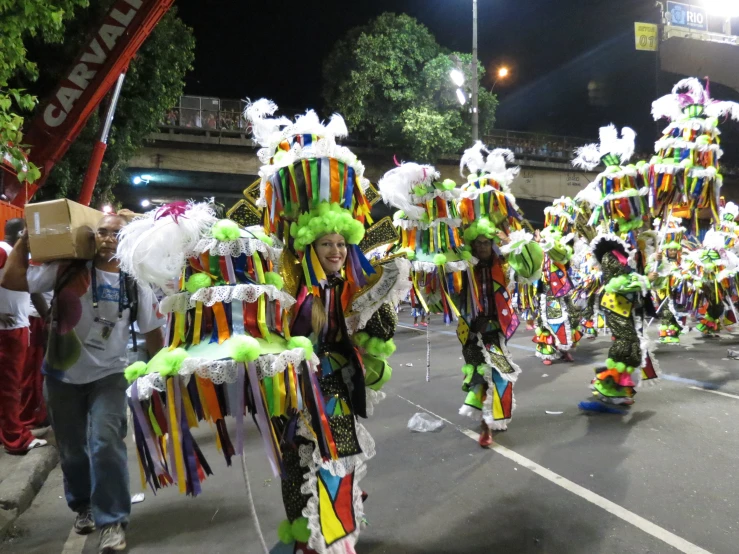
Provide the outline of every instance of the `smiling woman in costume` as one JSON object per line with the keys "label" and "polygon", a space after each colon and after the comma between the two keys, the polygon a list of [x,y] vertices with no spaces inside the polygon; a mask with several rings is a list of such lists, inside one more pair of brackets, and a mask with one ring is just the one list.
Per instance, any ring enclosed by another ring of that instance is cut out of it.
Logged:
{"label": "smiling woman in costume", "polygon": [[313,398],[287,428],[281,446],[287,477],[281,482],[287,519],[280,527],[280,537],[285,543],[295,542],[295,552],[328,554],[353,552],[363,518],[363,493],[357,484],[366,471],[365,462],[375,455],[375,443],[357,418],[366,418],[383,395],[378,391],[392,373],[385,360],[396,349],[392,339],[398,318],[392,305],[408,293],[408,262],[399,258],[373,268],[359,246],[371,221],[362,164],[351,151],[336,144],[335,137],[348,133],[341,117],[336,115],[324,126],[312,110],[292,121],[270,118],[277,106],[263,99],[246,109],[257,141],[264,145],[258,154],[263,162],[260,204],[265,208],[265,229],[285,243],[281,269],[287,291],[298,300],[290,315],[289,334],[309,341],[319,361],[316,372],[311,374]]}

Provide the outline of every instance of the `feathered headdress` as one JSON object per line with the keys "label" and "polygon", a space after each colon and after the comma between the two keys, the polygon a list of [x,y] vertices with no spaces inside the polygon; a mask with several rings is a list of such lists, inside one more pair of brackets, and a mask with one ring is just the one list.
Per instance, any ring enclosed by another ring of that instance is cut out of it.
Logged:
{"label": "feathered headdress", "polygon": [[729,117],[735,121],[739,121],[739,104],[734,102],[713,100],[710,96],[709,83],[707,79],[705,89],[698,78],[692,77],[682,80],[675,84],[670,94],[663,96],[652,103],[652,114],[655,120],[665,118],[675,121],[684,117],[699,117],[703,116],[711,118]]}
{"label": "feathered headdress", "polygon": [[634,153],[636,133],[629,127],[622,128],[620,138],[617,128],[612,124],[599,129],[600,142],[586,145],[575,150],[576,156],[571,165],[581,169],[592,170],[602,162],[607,166],[619,166],[628,161]]}
{"label": "feathered headdress", "polygon": [[500,228],[505,220],[513,230],[520,229],[523,218],[517,205],[515,196],[511,192],[510,185],[520,171],[520,167],[507,167],[507,163],[512,163],[516,160],[511,150],[499,148],[490,151],[478,140],[474,145],[465,151],[460,162],[460,173],[465,177],[465,167],[469,172],[466,176],[468,181],[461,188],[459,210],[462,222],[470,230],[484,218],[489,220],[493,227]]}
{"label": "feathered headdress", "polygon": [[378,182],[378,188],[384,202],[389,205],[403,211],[409,219],[421,219],[425,211],[423,207],[417,205],[412,196],[419,196],[416,192],[422,192],[419,187],[425,190],[433,185],[434,181],[439,178],[440,174],[432,165],[422,165],[412,162],[406,162],[386,173]]}
{"label": "feathered headdress", "polygon": [[366,276],[375,272],[358,245],[364,236],[365,226],[371,222],[371,207],[364,193],[364,166],[348,148],[337,145],[336,138],[347,135],[347,128],[342,117],[335,113],[327,124],[322,123],[315,112],[311,110],[291,121],[285,118],[268,119],[278,108],[273,102],[263,99],[247,106],[245,113],[255,130],[254,137],[263,147],[259,152],[260,159],[264,164],[260,170],[260,197],[256,205],[264,208],[264,225],[266,233],[275,235],[301,259],[306,283],[312,292],[317,292],[318,286],[328,281],[312,246],[314,241],[326,234],[341,234],[348,244],[346,276],[351,288],[358,289],[366,284]]}
{"label": "feathered headdress", "polygon": [[217,220],[212,205],[206,203],[176,202],[161,207],[135,219],[121,230],[118,247],[117,256],[120,261],[121,270],[133,276],[143,285],[153,285],[159,287],[166,293],[176,292],[174,281],[180,277],[187,255]]}

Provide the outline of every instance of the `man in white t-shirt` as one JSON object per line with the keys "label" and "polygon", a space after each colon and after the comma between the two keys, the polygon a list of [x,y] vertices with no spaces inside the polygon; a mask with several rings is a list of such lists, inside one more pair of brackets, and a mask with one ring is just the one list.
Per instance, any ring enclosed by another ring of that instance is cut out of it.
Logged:
{"label": "man in white t-shirt", "polygon": [[[0,441],[9,454],[24,454],[34,447],[46,445],[46,440],[36,439],[21,421],[21,387],[29,341],[29,310],[31,301],[29,293],[10,290],[0,287]],[[0,242],[0,281],[2,281],[9,254],[25,229],[25,221],[19,218],[7,220],[4,230],[5,240]]]}
{"label": "man in white t-shirt", "polygon": [[126,224],[125,218],[110,214],[101,220],[96,230],[96,255],[93,261],[59,262],[28,268],[27,241],[21,241],[11,253],[3,285],[13,289],[22,288],[27,279],[27,290],[40,293],[53,290],[55,295],[51,309],[52,318],[44,367],[47,408],[59,447],[67,502],[70,508],[77,513],[74,528],[79,534],[91,533],[98,526],[101,530],[100,553],[125,550],[125,530],[130,514],[130,492],[125,439],[127,426],[125,370],[129,335],[135,322],[145,338],[147,352],[152,356],[164,346],[160,328],[166,322],[159,312],[158,303],[151,290],[137,285],[132,278],[121,273],[116,256],[119,230]]}

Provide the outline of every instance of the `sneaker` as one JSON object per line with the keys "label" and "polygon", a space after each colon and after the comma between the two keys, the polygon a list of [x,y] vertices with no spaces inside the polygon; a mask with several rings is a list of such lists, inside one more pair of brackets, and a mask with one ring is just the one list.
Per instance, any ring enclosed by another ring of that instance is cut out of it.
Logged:
{"label": "sneaker", "polygon": [[91,510],[88,508],[77,513],[74,524],[74,530],[77,534],[84,535],[90,534],[96,529]]}
{"label": "sneaker", "polygon": [[99,551],[100,554],[107,554],[125,550],[126,544],[125,533],[121,524],[120,523],[116,523],[104,527],[101,531],[101,535]]}
{"label": "sneaker", "polygon": [[546,366],[552,365],[552,361],[548,359],[544,359],[543,362],[544,365],[548,365]]}

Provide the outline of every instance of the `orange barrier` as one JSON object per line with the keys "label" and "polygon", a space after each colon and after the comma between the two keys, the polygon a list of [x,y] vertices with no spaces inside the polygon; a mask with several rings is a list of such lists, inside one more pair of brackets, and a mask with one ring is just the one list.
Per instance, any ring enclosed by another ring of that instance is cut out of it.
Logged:
{"label": "orange barrier", "polygon": [[16,218],[23,217],[24,210],[21,208],[13,205],[4,201],[0,201],[0,240],[4,240],[4,230],[5,224],[8,220]]}

